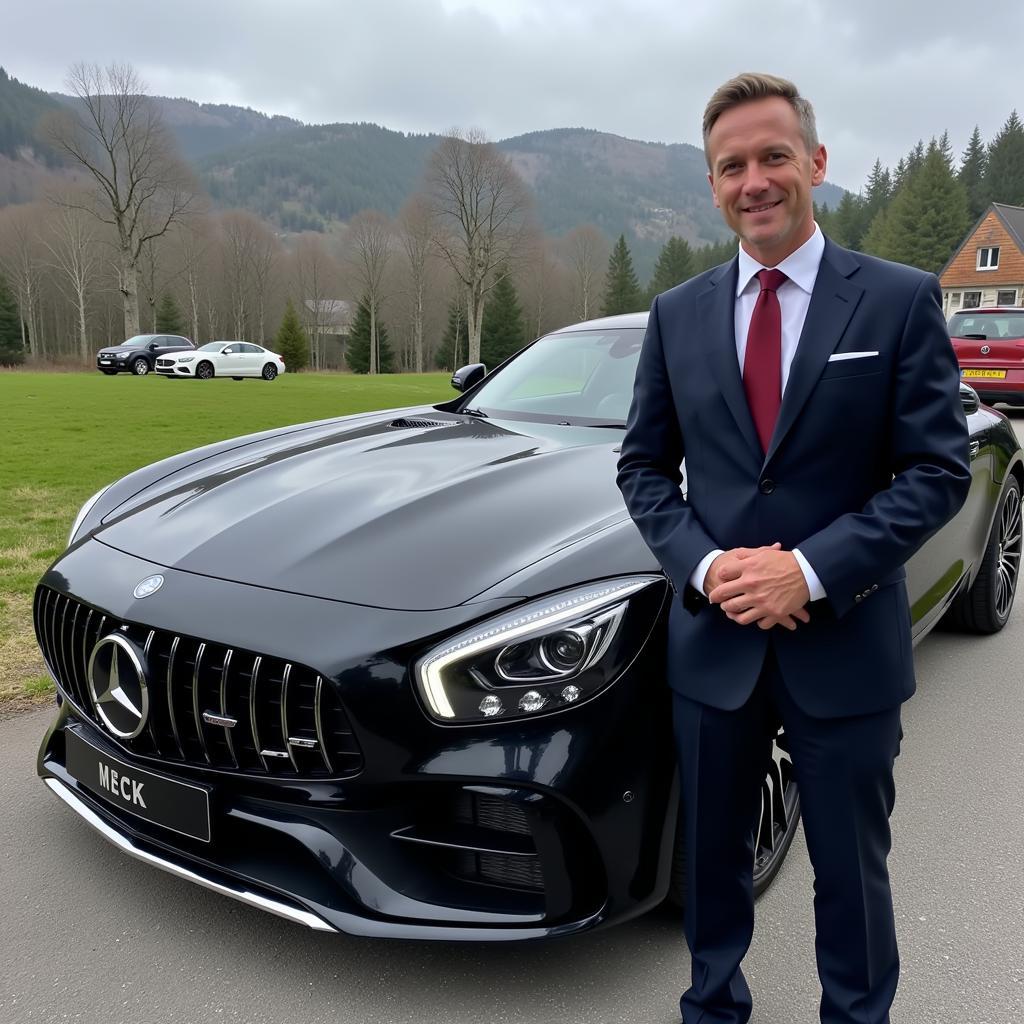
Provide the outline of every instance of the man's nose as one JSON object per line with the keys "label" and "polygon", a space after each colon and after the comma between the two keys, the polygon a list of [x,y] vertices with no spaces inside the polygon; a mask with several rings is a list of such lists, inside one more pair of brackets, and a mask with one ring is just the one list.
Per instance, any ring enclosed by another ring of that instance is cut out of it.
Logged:
{"label": "man's nose", "polygon": [[746,169],[743,182],[743,192],[748,195],[755,196],[764,193],[769,187],[769,183],[765,175],[759,166],[755,164]]}

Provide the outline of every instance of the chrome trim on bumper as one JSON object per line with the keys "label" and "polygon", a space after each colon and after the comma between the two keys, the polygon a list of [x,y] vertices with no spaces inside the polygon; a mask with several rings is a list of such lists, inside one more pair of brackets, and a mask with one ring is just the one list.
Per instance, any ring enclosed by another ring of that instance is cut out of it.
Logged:
{"label": "chrome trim on bumper", "polygon": [[45,778],[44,781],[51,791],[73,810],[104,838],[125,853],[145,863],[163,870],[173,875],[315,930],[334,933],[338,930],[312,913],[286,904],[247,889],[241,883],[230,885],[207,878],[190,869],[163,858],[138,846],[130,839],[109,826],[65,785],[55,778]]}

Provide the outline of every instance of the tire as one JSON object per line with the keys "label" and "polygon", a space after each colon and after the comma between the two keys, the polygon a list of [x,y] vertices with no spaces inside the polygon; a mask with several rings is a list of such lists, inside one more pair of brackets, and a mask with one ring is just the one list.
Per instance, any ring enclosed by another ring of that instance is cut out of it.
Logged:
{"label": "tire", "polygon": [[262,378],[267,381],[274,381],[278,375],[277,367],[272,363],[266,363],[262,370]]}
{"label": "tire", "polygon": [[150,367],[148,361],[142,357],[138,357],[131,363],[131,370],[134,375],[139,376],[146,376],[150,371]]}
{"label": "tire", "polygon": [[943,625],[961,631],[978,634],[992,634],[1001,630],[1009,618],[1019,577],[1022,547],[1022,521],[1021,488],[1015,477],[1010,476],[1003,490],[977,576],[971,587],[956,596],[944,618]]}
{"label": "tire", "polygon": [[111,376],[117,374],[117,370],[107,369],[101,369],[101,373],[105,375]]}
{"label": "tire", "polygon": [[245,379],[243,377],[236,376],[231,378],[236,381],[241,381]]}
{"label": "tire", "polygon": [[205,380],[212,379],[215,375],[214,366],[208,361],[203,360],[196,368],[195,375],[197,379]]}
{"label": "tire", "polygon": [[[758,898],[768,889],[780,870],[795,837],[800,817],[800,800],[784,735],[781,730],[773,744],[772,762],[762,786],[761,805],[756,829],[753,885],[754,897]],[[679,829],[674,846],[670,886],[666,901],[677,909],[682,909],[685,901],[686,850]]]}

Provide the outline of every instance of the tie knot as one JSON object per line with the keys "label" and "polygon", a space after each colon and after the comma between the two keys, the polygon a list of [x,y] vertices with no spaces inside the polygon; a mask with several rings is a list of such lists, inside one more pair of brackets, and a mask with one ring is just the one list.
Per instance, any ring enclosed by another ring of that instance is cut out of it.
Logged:
{"label": "tie knot", "polygon": [[788,278],[783,272],[777,269],[763,269],[757,273],[760,284],[761,291],[770,291],[775,292]]}

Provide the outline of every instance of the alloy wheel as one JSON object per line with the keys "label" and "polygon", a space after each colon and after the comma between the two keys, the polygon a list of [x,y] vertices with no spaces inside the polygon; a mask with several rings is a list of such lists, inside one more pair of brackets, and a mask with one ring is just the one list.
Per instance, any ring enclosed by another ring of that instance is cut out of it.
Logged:
{"label": "alloy wheel", "polygon": [[757,821],[755,841],[754,885],[755,892],[766,886],[778,871],[794,836],[799,818],[799,797],[791,759],[782,729],[773,742],[772,760],[765,780],[762,784],[760,813]]}
{"label": "alloy wheel", "polygon": [[1022,548],[1022,515],[1021,496],[1018,490],[1012,488],[1007,491],[1000,515],[995,604],[996,614],[1000,620],[1006,620],[1012,607],[1019,573]]}
{"label": "alloy wheel", "polygon": [[142,358],[137,358],[132,366],[132,370],[135,375],[142,376],[147,375],[149,371],[149,366],[146,360]]}
{"label": "alloy wheel", "polygon": [[214,375],[213,366],[208,362],[201,362],[196,370],[196,377],[205,380],[211,379]]}
{"label": "alloy wheel", "polygon": [[264,366],[262,373],[263,378],[268,381],[274,380],[278,374],[277,368],[273,364],[269,363]]}

